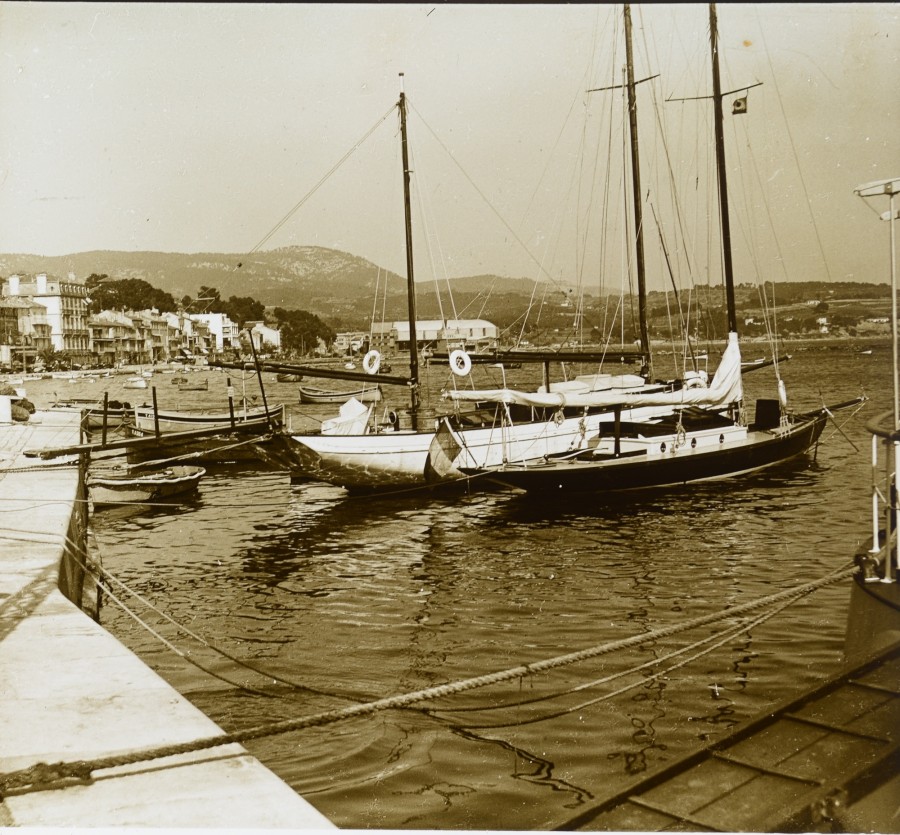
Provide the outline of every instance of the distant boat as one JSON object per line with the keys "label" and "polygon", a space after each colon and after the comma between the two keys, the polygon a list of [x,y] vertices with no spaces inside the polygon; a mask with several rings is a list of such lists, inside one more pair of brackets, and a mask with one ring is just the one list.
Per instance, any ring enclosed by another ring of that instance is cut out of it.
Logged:
{"label": "distant boat", "polygon": [[[157,421],[160,433],[182,432],[197,429],[221,427],[228,428],[231,422],[232,417],[229,411],[184,411],[158,410],[154,418],[154,408],[148,404],[134,407],[134,423],[132,430],[135,434],[142,435],[155,434]],[[263,419],[267,416],[266,408],[260,407],[235,407],[233,418],[236,424],[250,420]],[[283,405],[269,406],[268,415],[276,426],[283,422]]]}
{"label": "distant boat", "polygon": [[159,470],[134,473],[126,466],[118,466],[88,474],[87,483],[90,499],[96,507],[128,503],[153,501],[190,492],[197,489],[200,479],[206,472],[204,468],[195,466],[174,466]]}
{"label": "distant boat", "polygon": [[870,355],[874,354],[872,349],[868,349],[859,351],[860,356],[861,355]]}
{"label": "distant boat", "polygon": [[208,378],[201,381],[194,381],[186,380],[178,382],[178,391],[203,391],[208,390],[209,384]]}
{"label": "distant boat", "polygon": [[148,386],[147,379],[143,377],[130,377],[123,383],[123,387],[127,389],[146,389]]}
{"label": "distant boat", "polygon": [[281,373],[276,373],[276,381],[284,383],[297,383],[301,382],[303,378],[303,374]]}
{"label": "distant boat", "polygon": [[378,402],[383,398],[380,386],[366,387],[351,391],[339,391],[301,386],[299,390],[300,396],[300,403],[311,404],[343,403],[352,397],[363,403],[371,403]]}

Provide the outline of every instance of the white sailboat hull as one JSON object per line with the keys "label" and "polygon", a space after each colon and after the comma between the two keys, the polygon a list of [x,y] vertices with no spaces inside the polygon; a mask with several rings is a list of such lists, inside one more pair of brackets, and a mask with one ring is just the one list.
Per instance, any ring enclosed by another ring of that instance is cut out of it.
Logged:
{"label": "white sailboat hull", "polygon": [[[464,478],[461,467],[477,468],[501,465],[504,460],[533,458],[543,455],[553,455],[586,448],[588,439],[597,433],[600,424],[614,420],[612,411],[585,416],[512,425],[454,430],[455,446],[451,455],[435,444],[436,433],[433,429],[426,432],[399,431],[357,435],[292,435],[293,447],[300,461],[303,475],[351,489],[373,490],[389,487],[412,487]],[[669,411],[665,408],[641,408],[623,411],[623,420],[646,420]]]}

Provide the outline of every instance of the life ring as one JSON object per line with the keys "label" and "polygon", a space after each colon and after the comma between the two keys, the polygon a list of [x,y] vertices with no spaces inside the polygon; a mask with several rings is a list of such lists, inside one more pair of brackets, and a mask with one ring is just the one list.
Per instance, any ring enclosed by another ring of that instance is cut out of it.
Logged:
{"label": "life ring", "polygon": [[362,365],[367,374],[373,375],[377,373],[380,367],[381,361],[381,356],[379,352],[373,349],[368,352],[365,356]]}
{"label": "life ring", "polygon": [[458,376],[463,377],[467,376],[471,369],[472,362],[468,354],[463,349],[456,349],[449,355],[449,364],[452,372]]}

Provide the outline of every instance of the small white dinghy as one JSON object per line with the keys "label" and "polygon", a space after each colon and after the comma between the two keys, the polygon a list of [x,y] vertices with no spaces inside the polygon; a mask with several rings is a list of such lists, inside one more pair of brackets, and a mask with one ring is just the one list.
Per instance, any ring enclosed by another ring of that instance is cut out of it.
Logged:
{"label": "small white dinghy", "polygon": [[197,489],[200,480],[206,472],[204,468],[196,466],[172,466],[157,470],[137,472],[124,466],[117,466],[88,473],[87,484],[90,498],[95,506],[101,506],[140,502],[148,502],[183,494]]}

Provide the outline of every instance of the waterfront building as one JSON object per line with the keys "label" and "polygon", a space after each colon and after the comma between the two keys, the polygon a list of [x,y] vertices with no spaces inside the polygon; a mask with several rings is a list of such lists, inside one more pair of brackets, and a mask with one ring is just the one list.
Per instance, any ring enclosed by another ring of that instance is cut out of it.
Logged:
{"label": "waterfront building", "polygon": [[262,321],[248,322],[245,323],[245,328],[249,329],[251,338],[257,351],[261,353],[278,352],[281,347],[281,334],[280,330],[273,328]]}
{"label": "waterfront building", "polygon": [[47,320],[45,307],[26,297],[5,297],[0,297],[0,365],[10,368],[21,366],[24,370],[33,369],[41,354],[52,347],[50,324]]}
{"label": "waterfront building", "polygon": [[235,323],[224,313],[192,313],[187,315],[192,321],[204,324],[211,339],[211,349],[219,352],[232,349],[240,350],[240,327]]}
{"label": "waterfront building", "polygon": [[[438,319],[416,321],[416,340],[421,347],[429,347],[441,351],[453,350],[459,348],[471,350],[496,348],[499,338],[499,328],[487,320],[479,319]],[[369,343],[371,347],[383,351],[408,350],[410,339],[409,321],[394,321],[372,323]]]}
{"label": "waterfront building", "polygon": [[74,363],[87,364],[91,361],[90,334],[88,326],[88,292],[84,281],[69,273],[65,279],[49,276],[45,273],[39,273],[30,280],[18,274],[11,275],[2,285],[2,297],[7,298],[30,298],[45,309],[46,320],[49,325],[51,345],[57,352],[65,352]]}
{"label": "waterfront building", "polygon": [[362,350],[368,344],[369,335],[364,332],[342,332],[336,334],[332,346],[332,353],[336,355],[343,355],[356,353]]}

